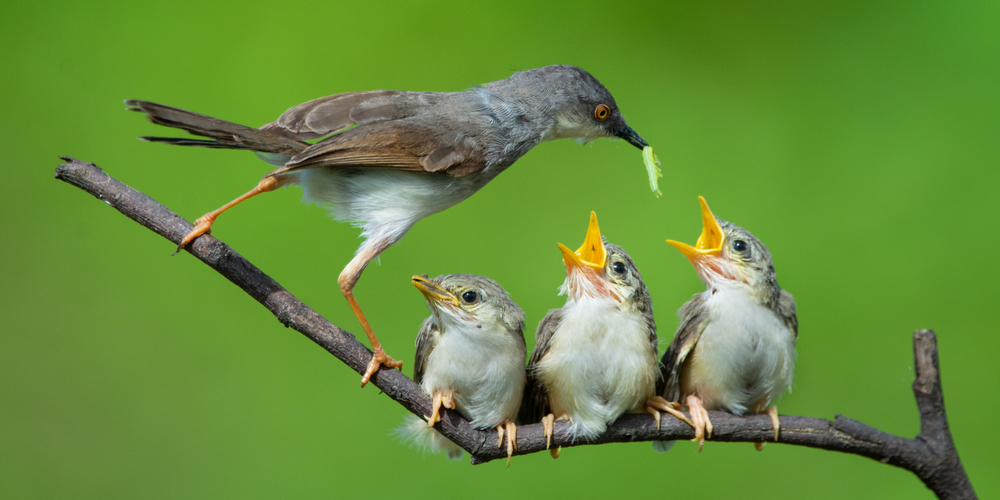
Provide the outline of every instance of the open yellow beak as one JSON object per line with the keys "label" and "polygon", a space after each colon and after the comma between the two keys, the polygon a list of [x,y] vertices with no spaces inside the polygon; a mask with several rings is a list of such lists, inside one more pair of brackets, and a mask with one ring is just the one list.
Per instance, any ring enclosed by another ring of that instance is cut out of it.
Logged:
{"label": "open yellow beak", "polygon": [[418,288],[429,302],[442,304],[446,303],[457,306],[459,303],[457,298],[452,294],[431,281],[426,276],[414,275],[412,278],[413,285]]}
{"label": "open yellow beak", "polygon": [[703,256],[719,256],[725,242],[725,237],[717,221],[703,197],[699,196],[701,206],[703,222],[703,230],[694,247],[687,244],[672,240],[666,240],[666,242],[678,248],[684,255],[693,260]]}
{"label": "open yellow beak", "polygon": [[564,256],[563,260],[569,271],[574,267],[585,266],[599,270],[604,268],[606,261],[606,253],[598,224],[596,215],[592,210],[588,231],[583,244],[576,252],[572,252],[565,246],[561,244],[558,245]]}

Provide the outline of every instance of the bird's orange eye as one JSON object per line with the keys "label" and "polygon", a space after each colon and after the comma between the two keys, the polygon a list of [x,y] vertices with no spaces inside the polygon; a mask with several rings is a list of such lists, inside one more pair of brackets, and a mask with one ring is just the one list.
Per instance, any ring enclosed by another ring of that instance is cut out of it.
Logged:
{"label": "bird's orange eye", "polygon": [[594,114],[596,121],[604,121],[610,116],[611,110],[609,106],[605,104],[599,104],[595,109]]}

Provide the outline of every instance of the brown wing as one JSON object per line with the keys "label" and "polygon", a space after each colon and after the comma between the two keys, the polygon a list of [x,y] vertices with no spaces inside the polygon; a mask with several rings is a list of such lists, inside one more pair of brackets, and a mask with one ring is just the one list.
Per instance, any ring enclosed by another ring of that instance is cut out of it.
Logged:
{"label": "brown wing", "polygon": [[654,317],[651,297],[648,289],[643,282],[638,270],[628,254],[622,249],[616,245],[606,243],[609,252],[617,253],[625,257],[630,267],[638,285],[632,295],[631,302],[642,316],[643,321],[646,325],[653,357],[658,355],[659,340],[656,334],[657,328]]}
{"label": "brown wing", "polygon": [[[178,145],[230,149],[247,149],[263,154],[266,160],[283,166],[268,175],[276,175],[303,168],[328,167],[382,167],[418,172],[444,172],[458,177],[483,170],[486,166],[485,152],[470,135],[481,125],[474,120],[475,98],[469,93],[446,93],[387,91],[383,90],[340,94],[316,99],[291,108],[275,121],[256,129],[195,113],[146,101],[127,100],[128,109],[144,112],[153,123],[185,130],[212,140],[162,137],[143,137],[144,140]],[[330,136],[313,145],[302,141]],[[442,110],[451,110],[446,119],[441,119]],[[449,122],[455,129],[450,131],[443,122]]]}
{"label": "brown wing", "polygon": [[684,363],[687,357],[696,345],[707,323],[707,318],[702,297],[699,293],[681,307],[679,314],[682,320],[677,332],[661,360],[663,377],[665,386],[659,393],[669,401],[678,402],[682,396],[680,392],[681,388],[680,379]]}
{"label": "brown wing", "polygon": [[268,175],[275,175],[299,169],[323,167],[373,167],[392,168],[416,172],[444,172],[459,176],[477,172],[485,168],[485,155],[473,140],[459,130],[448,130],[442,120],[428,117],[439,112],[438,108],[454,109],[461,115],[462,105],[468,96],[452,93],[384,91],[339,94],[318,99],[291,108],[274,122],[265,125],[260,130],[301,140],[314,139],[335,134],[298,152],[285,165]]}
{"label": "brown wing", "polygon": [[440,335],[440,331],[437,326],[432,322],[432,318],[428,317],[423,323],[416,339],[416,352],[414,364],[414,373],[413,378],[419,385],[426,370],[427,361],[431,353],[438,342]]}
{"label": "brown wing", "polygon": [[399,122],[386,122],[359,127],[342,132],[310,146],[294,156],[282,167],[269,174],[275,175],[306,168],[329,167],[378,167],[425,173],[445,172],[452,175],[465,175],[483,170],[486,166],[485,154],[468,147],[460,134],[447,134],[444,138],[428,128],[414,124]]}
{"label": "brown wing", "polygon": [[535,335],[535,347],[529,360],[527,371],[527,381],[519,415],[520,423],[527,424],[538,422],[549,412],[547,390],[535,374],[536,366],[544,357],[549,350],[554,332],[558,329],[563,317],[562,309],[551,310],[540,322]]}
{"label": "brown wing", "polygon": [[416,93],[397,91],[379,90],[371,91],[343,93],[319,98],[300,104],[289,109],[276,120],[263,126],[261,130],[276,133],[299,140],[316,139],[351,126],[404,118],[412,114],[412,108],[405,109],[397,104],[396,98],[408,94],[419,96],[431,93]]}
{"label": "brown wing", "polygon": [[795,340],[797,341],[798,331],[797,310],[794,298],[790,293],[782,289],[778,303],[778,312],[783,317],[786,324],[793,332]]}
{"label": "brown wing", "polygon": [[[653,358],[655,359],[659,354],[659,339],[657,335],[657,329],[651,307],[643,311],[644,322],[646,322],[649,335],[649,340]],[[662,361],[661,363],[656,382],[657,386],[657,394],[659,394],[660,387],[663,383],[663,372]]]}
{"label": "brown wing", "polygon": [[659,340],[656,333],[657,329],[651,306],[650,307],[642,311],[644,322],[646,323],[649,336],[649,340],[652,352],[655,358],[658,354]]}

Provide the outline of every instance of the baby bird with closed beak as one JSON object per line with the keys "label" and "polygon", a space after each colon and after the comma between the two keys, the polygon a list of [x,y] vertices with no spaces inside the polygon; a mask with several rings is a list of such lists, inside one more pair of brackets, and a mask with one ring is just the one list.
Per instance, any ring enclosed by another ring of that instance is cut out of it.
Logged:
{"label": "baby bird with closed beak", "polygon": [[508,465],[516,444],[516,426],[514,422],[520,406],[526,378],[525,369],[526,348],[523,334],[525,314],[498,283],[489,278],[467,274],[451,274],[429,279],[425,276],[413,276],[412,282],[424,295],[431,310],[431,316],[424,321],[416,340],[416,356],[414,366],[414,379],[433,400],[433,410],[423,430],[403,429],[405,437],[426,442],[419,434],[433,433],[433,449],[445,449],[450,457],[457,458],[462,450],[442,437],[431,428],[441,419],[441,407],[457,410],[478,429],[497,428],[498,446],[502,446],[506,435]]}
{"label": "baby bird with closed beak", "polygon": [[[714,216],[703,197],[699,197],[703,219],[703,231],[695,246],[667,240],[691,260],[707,289],[684,304],[679,313],[681,324],[662,360],[666,383],[663,396],[674,401],[685,401],[690,410],[700,451],[706,436],[711,438],[712,426],[706,410],[722,410],[738,415],[748,412],[769,414],[773,424],[775,441],[778,440],[780,425],[776,407],[770,405],[792,382],[798,326],[794,297],[778,285],[771,256],[763,243],[746,230]],[[756,443],[758,451],[763,449],[764,443]]]}
{"label": "baby bird with closed beak", "polygon": [[[628,411],[645,411],[653,414],[659,424],[660,410],[669,412],[689,422],[673,405],[655,395],[657,379],[660,375],[656,331],[650,295],[634,262],[622,247],[604,242],[595,215],[592,211],[588,232],[584,244],[575,252],[560,244],[567,270],[567,277],[561,291],[567,295],[566,304],[560,309],[550,311],[540,324],[536,333],[536,346],[529,362],[529,392],[522,414],[523,420],[540,421],[544,424],[547,443],[551,443],[555,418],[570,420],[574,435],[590,439],[602,434],[609,424]],[[559,456],[557,449],[552,451],[553,458]]]}

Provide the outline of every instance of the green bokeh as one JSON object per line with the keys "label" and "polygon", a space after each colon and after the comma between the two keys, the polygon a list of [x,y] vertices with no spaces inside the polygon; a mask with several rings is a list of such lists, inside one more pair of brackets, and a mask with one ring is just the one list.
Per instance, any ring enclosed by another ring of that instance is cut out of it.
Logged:
{"label": "green bokeh", "polygon": [[[413,338],[427,311],[409,276],[461,272],[489,275],[505,286],[528,313],[530,329],[563,299],[555,293],[565,275],[555,243],[579,244],[590,210],[597,210],[605,235],[632,253],[651,290],[664,343],[673,335],[676,308],[702,287],[689,263],[663,239],[695,240],[701,227],[696,195],[705,195],[717,214],[755,231],[774,254],[781,284],[797,297],[801,330],[795,391],[780,402],[781,413],[831,418],[838,412],[902,436],[919,431],[913,396],[911,331],[936,328],[951,428],[972,483],[983,498],[1000,496],[997,381],[1000,236],[997,231],[1000,145],[1000,2],[793,2],[642,4],[523,2],[413,4],[245,1],[228,5],[177,1],[149,4],[8,2],[0,19],[2,91],[0,122],[6,180],[0,253],[0,496],[6,498],[357,497],[371,488],[407,496],[572,495],[576,497],[687,495],[787,498],[930,498],[922,483],[907,472],[860,457],[776,444],[759,454],[748,444],[709,444],[700,456],[689,442],[659,456],[645,443],[568,449],[557,462],[541,454],[475,467],[407,449],[389,435],[405,411],[374,388],[358,389],[358,375],[273,317],[239,290],[187,254],[171,258],[172,245],[52,176],[60,154],[93,162],[191,220],[248,189],[270,168],[247,153],[171,147],[135,141],[134,136],[167,132],[122,109],[123,98],[151,99],[250,125],[264,124],[292,105],[331,93],[371,89],[456,90],[550,63],[576,64],[594,73],[614,94],[631,125],[654,146],[664,166],[660,200],[650,195],[639,152],[621,141],[579,146],[568,140],[539,146],[469,201],[423,222],[365,273],[356,293],[390,354],[412,362]],[[333,322],[360,332],[335,283],[357,245],[357,230],[301,203],[297,187],[255,199],[224,216],[213,232]]]}

